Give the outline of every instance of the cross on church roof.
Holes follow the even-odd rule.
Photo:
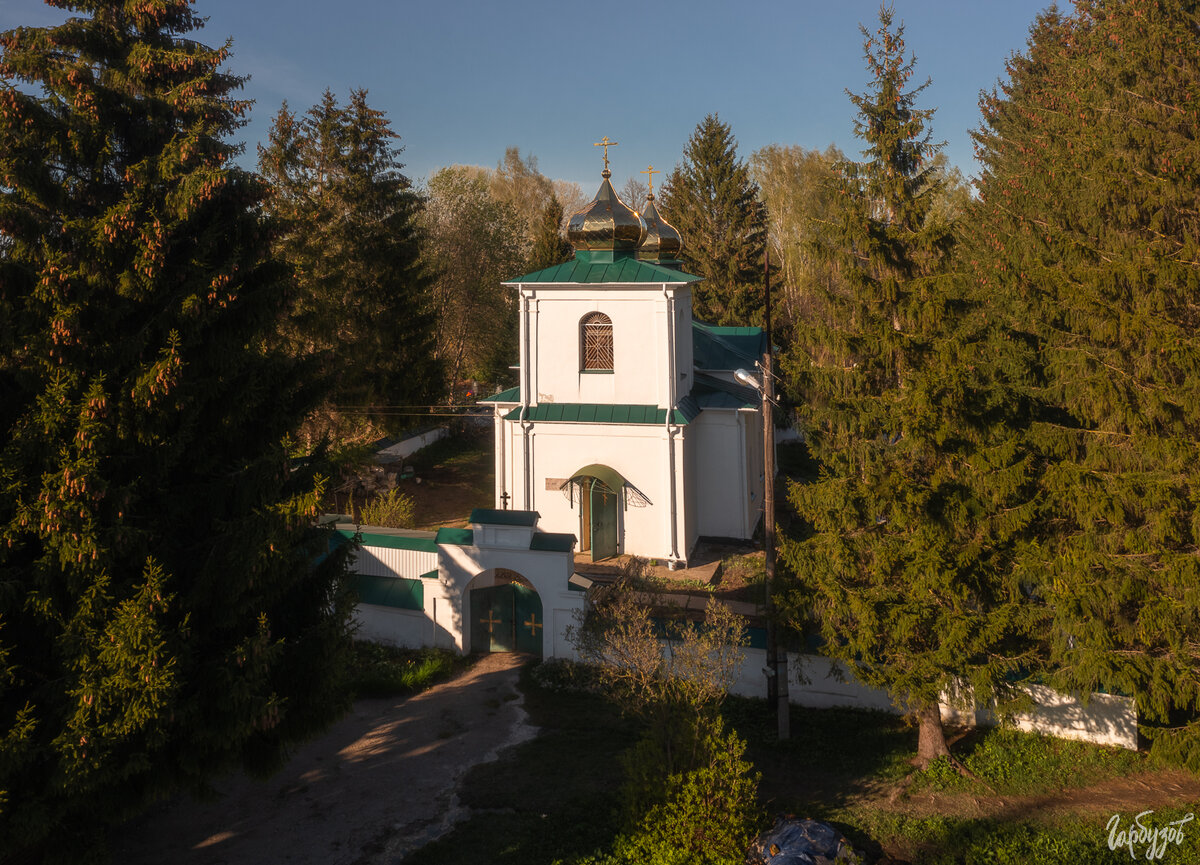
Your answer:
[[[600,142],[594,143],[594,146],[600,146],[604,148],[604,169],[603,176],[607,177],[610,176],[608,150],[608,146],[618,146],[618,142],[609,141],[605,134]]]
[[[640,172],[648,175],[648,183],[649,197],[653,198],[653,174],[662,173],[662,170],[655,170],[651,163],[647,169]]]

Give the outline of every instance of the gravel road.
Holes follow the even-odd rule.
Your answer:
[[[127,865],[272,865],[394,865],[411,851],[440,836],[467,813],[458,804],[457,791],[462,778],[472,766],[495,759],[501,750],[536,736],[536,729],[529,725],[516,684],[523,655],[494,654],[484,657],[461,677],[409,698],[358,701],[351,712],[327,733],[301,747],[283,770],[264,782],[235,776],[217,785],[221,798],[207,803],[184,798],[154,810],[113,838],[114,861]]]

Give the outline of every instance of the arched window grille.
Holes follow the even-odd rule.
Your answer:
[[[581,339],[584,370],[613,370],[613,329],[611,319],[603,313],[591,312],[581,320]]]

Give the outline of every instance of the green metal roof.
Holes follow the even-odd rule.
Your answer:
[[[574,534],[535,532],[532,536],[529,549],[535,551],[570,552],[576,540]],[[469,529],[443,527],[437,531],[437,543],[447,545],[474,546],[474,531]],[[525,511],[489,511],[489,513],[508,514],[529,514],[533,512]],[[436,577],[437,573],[433,571],[432,576]],[[476,511],[472,515],[473,519]]]
[[[665,423],[668,410],[651,405],[552,403],[547,403],[529,407],[524,419],[537,422],[595,423],[660,425]],[[687,424],[693,417],[678,408],[672,412],[672,424]],[[504,416],[508,420],[521,420],[521,407],[513,409]]]
[[[761,327],[720,327],[693,320],[693,361],[696,369],[731,371],[740,368],[749,368],[765,353],[766,343],[765,333]]]
[[[572,474],[569,480],[573,481],[585,477],[598,478],[614,492],[619,492],[627,482],[624,477],[614,470],[607,466],[599,464],[591,464],[580,469]]]
[[[568,533],[558,533],[536,532],[531,539],[530,550],[537,551],[572,552],[576,539],[575,535]]]
[[[423,610],[423,585],[419,579],[398,578],[359,574],[354,576],[354,584],[360,603],[413,610]]]
[[[570,261],[509,280],[504,284],[531,283],[585,284],[653,283],[684,284],[698,281],[702,278],[658,264],[638,260],[633,257],[615,257],[598,254],[587,255],[582,252],[576,252],[576,257]]]
[[[478,403],[489,403],[520,402],[520,386],[516,386],[502,391],[484,399],[479,400]]]
[[[401,530],[390,531],[377,529],[371,532],[362,532],[361,537],[361,546],[368,546],[395,549],[401,549],[428,552],[437,552],[435,534],[428,532],[405,532]],[[346,540],[352,540],[356,532],[350,529],[339,527],[335,531],[335,535],[340,536]]]
[[[531,527],[535,526],[540,515],[536,511],[522,510],[503,510],[476,508],[470,512],[469,523],[505,526],[512,526]]]
[[[436,536],[436,543],[450,545],[469,546],[473,545],[473,531],[469,529],[443,527],[438,529]]]
[[[724,380],[717,377],[698,372],[695,375],[695,383],[690,395],[701,408],[744,409],[758,409],[761,405],[761,399],[758,393],[750,387]]]

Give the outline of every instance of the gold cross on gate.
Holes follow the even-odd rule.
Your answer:
[[[648,186],[649,194],[652,198],[653,192],[653,174],[662,173],[662,171],[653,169],[653,165],[648,165],[647,169],[640,172],[648,175]]]
[[[600,146],[604,148],[604,167],[605,171],[609,170],[608,146],[618,146],[619,142],[612,142],[608,140],[607,136],[603,136],[601,142],[594,143],[594,146]]]
[[[489,611],[489,617],[480,620],[480,624],[488,624],[488,633],[492,635],[494,625],[502,623],[502,620],[494,617],[494,612]]]
[[[531,612],[529,619],[523,623],[527,627],[531,630],[531,635],[537,637],[537,629],[543,627],[543,624],[537,622],[534,615]]]

